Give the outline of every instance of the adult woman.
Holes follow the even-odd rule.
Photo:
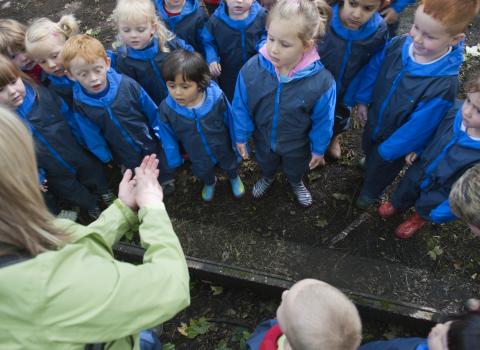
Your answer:
[[[54,220],[45,207],[40,192],[32,139],[20,120],[7,110],[0,108],[0,320],[0,349],[83,349],[87,343],[107,343],[105,349],[140,349],[139,332],[167,320],[189,304],[189,279],[185,259],[177,237],[174,233],[163,204],[163,193],[157,181],[156,155],[146,157],[132,179],[132,171],[126,171],[119,188],[119,198],[94,222],[86,227],[67,220]],[[142,245],[146,250],[143,264],[136,266],[114,260],[111,246],[123,236],[138,229]],[[133,211],[139,208],[138,217]]]

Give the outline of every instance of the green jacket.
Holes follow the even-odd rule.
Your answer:
[[[97,220],[88,226],[82,226],[71,221],[58,219],[56,225],[72,235],[72,242],[57,251],[46,252],[26,261],[0,268],[0,349],[76,349],[84,349],[86,343],[110,342],[105,348],[109,350],[139,349],[139,332],[166,321],[190,304],[188,270],[183,252],[163,204],[156,207],[142,208],[137,216],[118,199]],[[124,235],[138,230],[140,234],[142,246],[146,249],[143,265],[135,265],[114,260],[111,247]]]

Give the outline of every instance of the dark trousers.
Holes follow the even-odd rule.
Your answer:
[[[350,109],[342,104],[337,104],[335,110],[335,115],[333,131],[333,136],[336,136],[344,132],[349,129],[351,117],[350,119]]]
[[[414,205],[419,196],[420,189],[419,187],[421,179],[423,173],[417,163],[416,163],[407,170],[405,176],[401,180],[398,186],[394,192],[393,192],[391,200],[394,207],[398,209],[408,209]]]
[[[207,185],[213,185],[215,181],[215,166],[201,167],[192,162],[192,171],[195,176],[201,180]],[[238,167],[236,164],[235,166],[227,169],[222,169],[227,175],[229,179],[235,179],[238,175],[237,171]]]

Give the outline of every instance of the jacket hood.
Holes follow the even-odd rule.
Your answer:
[[[357,30],[353,30],[345,27],[341,21],[338,4],[331,9],[333,13],[332,18],[330,25],[331,29],[338,35],[345,40],[351,40],[355,41],[360,40],[364,40],[375,34],[378,28],[384,21],[380,14],[377,12],[365,23]]]
[[[222,1],[218,7],[212,15],[220,19],[231,28],[239,30],[248,27],[255,19],[262,9],[262,6],[258,2],[254,1],[251,6],[248,16],[242,20],[237,20],[231,19],[228,15],[228,10],[225,1]]]
[[[117,74],[111,67],[107,73],[108,88],[108,92],[102,97],[97,99],[86,94],[78,82],[75,83],[73,90],[74,99],[82,103],[95,107],[103,107],[107,104],[111,104],[117,95],[118,91],[122,78],[121,74]]]
[[[24,120],[26,117],[31,111],[35,103],[36,97],[37,95],[35,91],[29,84],[24,81],[23,81],[25,86],[26,92],[23,103],[18,107],[17,107],[16,111]]]
[[[164,5],[164,0],[155,0],[156,9],[158,13],[164,22],[168,22],[170,24],[174,24],[179,22],[194,12],[199,8],[199,4],[197,0],[186,0],[184,6],[181,11],[179,15],[173,17],[169,17],[165,10]]]

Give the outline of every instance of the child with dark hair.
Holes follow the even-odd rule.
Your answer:
[[[207,202],[213,199],[216,181],[215,170],[216,164],[226,172],[230,182],[232,191],[236,198],[243,196],[245,192],[244,186],[237,172],[239,161],[236,153],[231,131],[232,117],[231,106],[220,88],[210,78],[209,68],[200,54],[177,49],[167,57],[164,63],[162,72],[170,94],[160,105],[160,118],[166,125],[165,129],[169,129],[174,136],[183,146],[190,158],[194,175],[204,182],[202,193],[202,199]]]

